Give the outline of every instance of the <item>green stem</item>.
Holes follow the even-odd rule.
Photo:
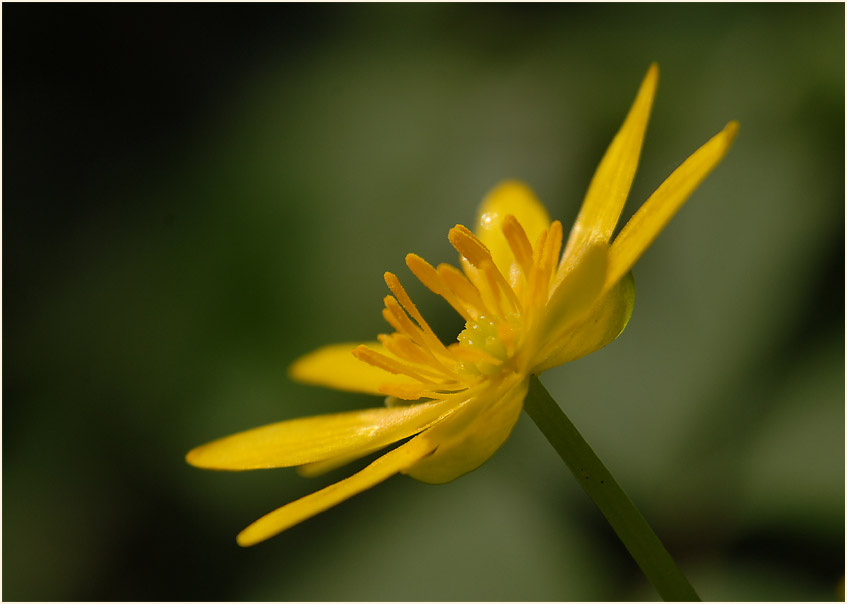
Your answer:
[[[698,596],[653,530],[620,486],[536,376],[532,376],[524,406],[525,410],[558,453],[587,493],[598,507],[653,586],[665,601],[700,601]]]

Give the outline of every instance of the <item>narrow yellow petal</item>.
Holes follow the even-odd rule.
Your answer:
[[[528,239],[533,243],[541,232],[550,226],[550,218],[545,208],[526,185],[517,181],[507,181],[498,185],[488,193],[479,207],[474,232],[490,251],[495,265],[504,276],[509,277],[514,257],[513,253],[503,232],[503,224],[507,216],[513,215],[523,228]]]
[[[528,387],[528,378],[516,376],[497,385],[491,384],[475,394],[464,407],[418,437],[433,440],[438,446],[434,453],[403,472],[420,481],[436,484],[448,482],[479,467],[495,453],[510,434],[521,412]]]
[[[373,350],[385,354],[385,348],[379,342],[368,342],[366,343],[347,343],[325,346],[301,357],[290,366],[289,374],[292,379],[304,383],[349,391],[380,395],[379,385],[388,381],[415,383],[412,379],[404,376],[400,377],[366,363],[353,356],[352,351],[360,345],[364,345]]]
[[[296,466],[347,455],[358,456],[415,434],[453,410],[455,405],[448,401],[443,400],[389,408],[378,408],[288,420],[237,433],[198,447],[189,452],[186,459],[189,464],[202,468],[224,470],[242,470]]]
[[[265,540],[379,483],[409,467],[431,453],[437,445],[430,441],[419,436],[384,455],[359,472],[348,478],[288,504],[260,518],[242,531],[237,537],[238,544],[244,547],[250,546]]]
[[[626,275],[612,289],[596,302],[586,318],[565,331],[551,349],[553,351],[547,359],[540,362],[535,371],[539,373],[548,369],[583,357],[605,346],[618,337],[626,326],[632,313],[635,297],[635,287],[631,272]]]
[[[632,217],[615,239],[610,250],[606,288],[610,287],[626,274],[687,199],[705,178],[721,161],[729,149],[737,133],[738,125],[737,121],[732,121],[721,131],[696,151],[667,178]]]
[[[658,65],[653,62],[643,80],[634,102],[622,126],[614,138],[597,168],[590,184],[577,219],[571,231],[564,255],[566,259],[576,257],[584,246],[596,241],[609,242],[628,195],[637,167],[643,140],[658,82]]]
[[[380,446],[359,450],[352,454],[333,457],[325,460],[305,464],[297,467],[296,470],[299,475],[309,478],[319,476],[333,470],[341,467],[377,451],[385,447],[381,444]]]

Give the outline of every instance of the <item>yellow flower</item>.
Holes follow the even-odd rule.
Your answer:
[[[600,163],[562,253],[563,230],[524,184],[511,181],[500,184],[483,200],[473,232],[460,224],[449,230],[449,241],[460,254],[461,270],[445,264],[435,267],[412,253],[406,257],[407,266],[425,286],[445,299],[467,322],[457,341],[445,346],[434,333],[393,273],[384,274],[390,292],[382,315],[395,331],[372,343],[335,345],[322,348],[296,361],[289,372],[298,381],[388,397],[385,407],[285,421],[239,433],[191,450],[186,461],[201,468],[233,470],[299,466],[302,474],[314,476],[409,438],[354,475],[268,513],[241,532],[236,539],[242,547],[260,542],[400,472],[429,483],[445,483],[480,466],[508,437],[522,409],[531,375],[584,356],[606,345],[622,332],[632,312],[635,287],[629,270],[688,197],[727,152],[739,126],[733,121],[680,165],[634,215],[614,240],[610,241],[633,179],[658,79],[658,67],[651,65],[630,111]]]

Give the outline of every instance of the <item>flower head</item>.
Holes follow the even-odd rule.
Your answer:
[[[299,466],[302,474],[315,475],[407,439],[356,474],[262,516],[238,535],[240,545],[260,542],[400,472],[430,483],[444,483],[478,467],[497,450],[510,433],[522,409],[530,376],[593,352],[615,339],[627,324],[634,304],[634,283],[629,270],[688,197],[727,152],[739,125],[733,121],[680,165],[633,216],[612,242],[612,235],[633,180],[658,79],[658,67],[651,65],[630,111],[598,167],[564,248],[562,223],[551,218],[527,186],[513,180],[499,185],[482,201],[473,232],[460,224],[449,230],[448,240],[459,253],[460,269],[447,264],[434,267],[415,254],[406,255],[407,267],[426,287],[445,299],[466,322],[456,341],[446,345],[435,334],[394,274],[384,274],[391,295],[385,297],[384,317],[394,332],[378,336],[378,342],[326,346],[296,361],[289,372],[294,379],[323,386],[387,396],[385,407],[284,421],[239,433],[191,450],[186,460],[197,467],[230,470]]]

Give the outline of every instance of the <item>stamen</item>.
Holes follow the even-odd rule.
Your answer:
[[[398,279],[393,273],[386,272],[384,276],[386,284],[403,307],[415,320],[423,331],[429,346],[436,351],[446,356],[449,354],[446,348],[436,335],[413,303]]]
[[[462,225],[457,225],[448,233],[448,238],[454,247],[470,264],[484,272],[494,301],[498,307],[500,298],[498,289],[502,290],[506,295],[513,308],[517,309],[520,305],[511,287],[494,263],[489,249],[468,229]],[[505,314],[501,308],[501,315]]]
[[[500,363],[501,360],[480,348],[463,345],[457,342],[449,346],[450,350],[457,359],[471,363],[484,362],[493,364]]]
[[[404,334],[396,333],[390,335],[386,334],[378,334],[377,338],[391,354],[414,363],[426,363],[428,359],[422,349]]]
[[[378,390],[384,394],[408,401],[417,400],[424,397],[426,391],[422,386],[414,384],[405,384],[385,383],[379,385]]]
[[[521,304],[514,291],[511,287],[505,280],[502,274],[497,268],[492,261],[484,261],[480,268],[485,275],[488,281],[489,287],[496,298],[501,310],[500,315],[505,317],[509,310],[502,307],[499,303],[501,297],[498,294],[498,289],[506,294],[506,298],[511,306],[511,310],[521,313]]]
[[[451,290],[464,305],[473,319],[477,319],[481,314],[490,314],[477,289],[468,279],[466,275],[451,265],[443,263],[438,266],[438,272]]]
[[[533,265],[537,266],[541,262],[544,246],[546,242],[547,234],[547,229],[543,229],[540,233],[533,248]]]
[[[377,336],[379,340],[391,354],[410,362],[421,365],[432,365],[432,356],[406,336],[400,333],[396,333],[391,335],[381,334]],[[437,375],[440,377],[440,371]]]
[[[473,318],[436,269],[423,259],[415,254],[410,253],[406,257],[406,262],[408,267],[419,280],[423,284],[433,292],[443,298],[467,321]]]
[[[550,226],[544,248],[543,264],[545,272],[547,276],[547,283],[549,288],[549,282],[558,264],[558,259],[561,248],[563,232],[561,221],[555,220]]]
[[[383,315],[396,333],[378,336],[389,356],[360,346],[353,352],[357,358],[391,373],[409,376],[420,383],[414,384],[385,383],[380,385],[380,391],[403,400],[464,395],[486,375],[492,376],[513,365],[510,360],[524,346],[526,337],[532,338],[532,326],[542,314],[526,310],[543,307],[547,302],[551,276],[562,244],[562,225],[557,220],[540,233],[533,247],[525,231],[515,216],[505,217],[502,229],[515,260],[509,276],[515,283],[515,290],[494,262],[490,251],[481,240],[464,226],[456,225],[449,233],[450,242],[460,254],[461,270],[445,263],[435,268],[415,253],[406,255],[406,264],[423,285],[446,300],[467,322],[456,343],[445,346],[437,337],[394,274],[386,271],[385,280],[393,295],[386,296]]]
[[[504,220],[502,230],[519,266],[523,272],[527,277],[532,267],[532,246],[522,226],[513,215],[508,215]]]
[[[426,340],[421,329],[412,322],[397,301],[393,296],[387,296],[383,299],[386,307],[383,311],[383,316],[386,320],[396,331],[405,335],[422,347],[427,347]]]
[[[427,348],[421,346],[403,334],[398,333],[390,335],[382,334],[378,335],[380,342],[394,355],[413,363],[430,367],[430,372],[420,366],[418,370],[437,379],[443,380],[460,379],[459,375],[437,357]],[[450,354],[450,362],[455,361]]]
[[[448,232],[448,238],[453,247],[473,265],[479,267],[486,260],[491,260],[491,254],[487,247],[468,229],[461,224],[457,224]]]
[[[533,250],[532,266],[527,277],[527,283],[525,301],[525,305],[529,307],[525,315],[526,326],[526,330],[531,330],[536,317],[539,315],[538,310],[543,307],[547,300],[546,282],[542,265],[543,254],[547,238],[547,229],[540,232]]]
[[[386,395],[393,396],[400,399],[411,401],[423,398],[438,399],[443,399],[468,388],[465,384],[458,385],[454,388],[444,388],[439,384],[429,384],[429,386],[436,386],[437,389],[428,388],[426,384],[422,385],[410,384],[385,383],[379,385],[378,390]],[[447,392],[441,392],[442,389]]]
[[[396,299],[391,296],[386,296],[384,300],[386,307],[382,314],[398,333],[407,337],[418,346],[429,358],[428,364],[439,367],[441,372],[450,376],[456,377],[456,374],[452,372],[432,350],[432,340],[435,339],[436,344],[442,348],[438,351],[452,363],[453,359],[449,352],[437,338],[431,338],[417,326],[413,324]]]
[[[499,302],[499,288],[491,286],[483,271],[474,266],[465,258],[461,256],[460,261],[462,269],[467,279],[473,286],[482,301],[482,305],[485,310],[481,315],[488,316],[492,316],[502,314],[503,310]]]
[[[450,353],[423,317],[406,291],[400,283],[400,281],[394,273],[385,272],[385,282],[388,287],[397,298],[397,300],[412,317],[420,327],[423,332],[419,335],[423,338],[423,342],[417,342],[433,356],[433,361],[442,367],[447,372],[451,371],[439,361],[438,357],[447,358],[452,365],[453,359]],[[396,310],[402,315],[402,311]],[[417,341],[416,337],[411,339]]]
[[[358,359],[369,364],[394,374],[399,374],[406,375],[421,382],[428,382],[429,380],[406,364],[386,356],[368,348],[364,344],[353,349],[352,354]]]
[[[515,331],[506,323],[504,322],[498,325],[497,332],[497,337],[503,344],[506,350],[513,351],[516,337]]]

